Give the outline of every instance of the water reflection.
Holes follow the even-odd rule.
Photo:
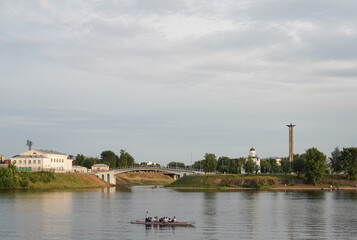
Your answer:
[[[203,214],[200,219],[202,219],[205,226],[203,230],[203,234],[206,240],[207,239],[214,239],[216,234],[216,230],[215,229],[217,226],[216,219],[215,215],[216,215],[217,208],[216,203],[216,192],[205,192],[204,191],[202,201],[203,199]]]
[[[125,239],[231,239],[235,238],[248,239],[356,239],[357,211],[357,195],[356,191],[346,192],[312,191],[302,192],[224,191],[185,191],[148,187],[117,188],[52,191],[0,191],[0,226],[5,226],[0,231],[1,239]],[[130,224],[130,220],[142,219],[148,209],[153,216],[174,216],[183,221],[196,221],[195,227],[158,226]]]

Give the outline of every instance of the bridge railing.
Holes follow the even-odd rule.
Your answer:
[[[159,166],[142,165],[134,165],[132,166],[124,167],[110,168],[110,170],[130,169],[146,168],[157,169],[174,170],[179,171],[177,170],[184,171],[199,172],[203,172],[203,170],[202,169],[198,169],[177,167],[166,167],[162,166],[158,167]]]

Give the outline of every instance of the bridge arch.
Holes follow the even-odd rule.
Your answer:
[[[187,175],[196,174],[205,174],[204,172],[197,170],[193,169],[179,168],[172,168],[158,167],[138,166],[140,167],[135,167],[123,168],[113,169],[106,171],[99,172],[93,173],[102,179],[103,180],[107,182],[115,185],[116,183],[116,175],[124,173],[133,172],[162,172],[176,180],[177,179]]]

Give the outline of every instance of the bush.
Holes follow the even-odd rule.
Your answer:
[[[20,186],[23,188],[27,188],[29,184],[28,178],[26,177],[24,178],[20,181]]]
[[[10,164],[7,168],[0,168],[0,188],[10,189],[19,188],[26,188],[29,186],[29,182],[35,183],[40,181],[45,183],[49,183],[51,180],[55,179],[54,173],[41,171],[43,172],[17,172],[16,169],[15,165]]]
[[[260,181],[259,181],[255,184],[255,188],[260,188],[264,186],[264,182]]]

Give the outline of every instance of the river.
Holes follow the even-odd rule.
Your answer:
[[[148,186],[136,186],[128,188],[112,188],[100,189],[41,191],[0,191],[0,239],[178,239],[182,240],[193,239],[357,239],[357,191],[293,191],[289,192],[269,191],[196,191],[166,189]],[[152,216],[176,216],[179,221],[196,221],[195,227],[146,227],[142,225],[130,224],[130,220],[144,218],[147,209]]]

